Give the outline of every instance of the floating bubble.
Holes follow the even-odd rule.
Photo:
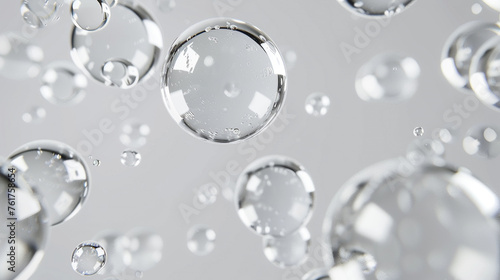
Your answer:
[[[139,165],[142,158],[141,154],[135,151],[127,150],[126,150],[122,152],[121,158],[121,162],[124,166],[135,167]]]
[[[476,155],[481,157],[490,158],[494,158],[500,155],[500,129],[490,126],[476,126],[468,131],[466,135],[463,140],[463,148],[466,153],[470,155]]]
[[[43,121],[45,119],[46,115],[46,111],[45,109],[41,107],[36,106],[32,108],[27,112],[22,115],[22,120],[26,123],[39,123]]]
[[[218,191],[217,187],[213,184],[206,184],[199,187],[196,191],[196,195],[198,202],[202,204],[203,205],[209,205],[215,203],[216,199],[217,199]]]
[[[271,39],[256,27],[238,20],[216,18],[197,23],[182,33],[174,43],[168,56],[162,74],[162,92],[166,106],[174,120],[189,133],[212,142],[227,143],[245,139],[257,134],[266,128],[276,116],[283,103],[286,85],[286,71],[279,51]]]
[[[307,259],[310,243],[310,233],[306,228],[302,228],[297,231],[285,237],[264,237],[263,242],[263,248],[264,254],[269,261],[278,267],[283,268],[295,267],[303,263]]]
[[[128,61],[121,59],[108,59],[104,64],[101,70],[101,74],[105,81],[104,83],[109,86],[116,86],[125,89],[130,88],[136,85],[139,80],[139,72],[137,68]]]
[[[80,74],[76,68],[72,64],[65,62],[56,62],[50,64],[46,69],[42,75],[42,84],[40,88],[40,92],[43,97],[52,104],[61,105],[75,105],[82,101],[85,96],[85,89],[87,86],[87,79],[84,75]]]
[[[56,225],[72,218],[81,208],[88,194],[89,190],[90,175],[86,163],[76,150],[65,144],[60,142],[49,140],[40,140],[25,144],[17,149],[9,156],[10,164],[14,165],[23,176],[28,183],[41,198],[46,207],[49,220],[51,225]]]
[[[349,10],[359,15],[374,16],[384,16],[388,17],[400,13],[413,3],[414,0],[338,0],[340,4]]]
[[[258,234],[264,236],[282,237],[287,236],[297,231],[307,223],[312,213],[313,203],[314,185],[311,178],[304,168],[291,159],[279,156],[268,156],[255,161],[246,168],[238,178],[236,190],[237,208],[238,214],[243,223]]]
[[[13,166],[0,161],[0,208],[1,206],[0,217],[3,222],[2,228],[0,231],[0,238],[2,241],[0,244],[0,279],[9,280],[30,278],[37,268],[43,257],[49,231],[49,224],[46,217],[46,213],[44,208],[20,173],[12,169]],[[11,246],[15,246],[14,253],[12,253]],[[14,254],[14,260],[11,264],[11,256]],[[13,267],[13,271],[9,270],[9,267]],[[18,220],[10,220],[15,217]],[[12,221],[15,225],[12,228]],[[15,240],[15,245],[11,240]]]
[[[356,75],[355,87],[358,95],[363,101],[397,101],[406,100],[412,97],[418,88],[418,82],[420,74],[420,68],[417,62],[411,57],[396,53],[383,53],[374,57],[360,67]]]
[[[109,85],[128,81],[127,79],[121,80],[123,76],[108,81],[103,76],[103,66],[111,61],[114,62],[111,65],[119,69],[120,63],[128,62],[131,65],[138,71],[137,80],[140,81],[154,68],[163,44],[162,34],[157,24],[139,2],[130,0],[124,0],[117,3],[113,10],[113,20],[109,21],[105,28],[90,32],[77,28],[73,28],[71,42],[72,46],[71,55],[74,62],[81,70],[99,82]],[[111,71],[110,77],[115,78],[115,74],[119,74],[119,72]]]
[[[41,65],[44,55],[43,50],[39,47],[30,43],[25,39],[13,33],[0,34],[0,75],[6,78],[13,79],[20,79],[33,78],[39,75],[41,69]]]
[[[478,3],[474,3],[471,7],[471,12],[476,15],[480,14],[482,11],[482,6]]]
[[[94,241],[87,241],[78,245],[74,250],[72,256],[71,263],[73,270],[79,274],[87,276],[96,274],[105,266],[107,259],[107,255],[105,249],[101,245]]]
[[[58,0],[22,0],[20,9],[21,15],[25,22],[30,26],[34,28],[41,28],[59,20],[60,16],[60,11],[64,1]]]
[[[497,279],[499,275],[500,245],[499,240],[500,226],[496,219],[500,212],[500,203],[494,193],[465,169],[457,169],[445,164],[440,165],[426,164],[403,168],[403,161],[396,159],[376,164],[358,173],[346,183],[334,197],[327,212],[323,229],[330,249],[325,260],[331,266],[335,265],[330,271],[330,278],[335,279],[451,279]],[[352,278],[347,278],[341,273],[346,273]]]
[[[326,95],[322,93],[312,93],[306,98],[305,105],[305,109],[308,114],[314,116],[321,116],[325,115],[328,111],[330,104],[330,98]]]
[[[149,125],[142,123],[135,119],[130,119],[125,121],[122,125],[122,132],[119,138],[122,144],[128,147],[133,148],[139,148],[143,146],[147,143],[147,137],[150,133],[150,129]]]
[[[156,0],[156,3],[159,9],[163,12],[168,13],[166,12],[171,12],[176,6],[176,0]]]
[[[500,3],[498,1],[494,0],[483,0],[483,2],[489,6],[491,8],[498,12],[500,12]]]
[[[324,268],[316,268],[314,269],[309,271],[305,274],[303,276],[301,279],[304,280],[330,280],[330,278],[328,274],[328,269]]]
[[[93,166],[100,166],[101,162],[99,159],[94,159],[92,162]]]
[[[421,127],[415,127],[413,131],[414,136],[420,137],[423,136],[424,132],[424,129]]]
[[[204,256],[210,254],[215,248],[216,234],[214,230],[205,226],[201,225],[196,225],[189,229],[187,236],[187,246],[189,250],[194,254],[200,256]]]
[[[441,69],[443,74],[451,85],[459,89],[463,89],[467,91],[471,89],[469,81],[469,71],[472,57],[484,43],[491,39],[500,35],[500,28],[497,24],[480,22],[469,22],[456,29],[449,37],[444,45],[441,57]]]
[[[106,0],[73,0],[70,7],[70,11],[73,23],[77,27],[83,30],[90,31],[95,31],[100,29],[104,27],[108,22],[110,15],[110,7]]]
[[[125,271],[131,260],[131,255],[127,248],[130,244],[130,241],[127,236],[123,235],[118,232],[112,231],[105,231],[98,234],[94,239],[99,244],[106,249],[106,264],[99,273],[105,275],[109,274],[116,275]]]
[[[149,230],[141,228],[136,228],[131,231],[126,235],[130,241],[128,248],[131,258],[129,267],[137,271],[146,271],[150,269],[156,265],[160,261],[162,257],[163,243],[161,236]]]

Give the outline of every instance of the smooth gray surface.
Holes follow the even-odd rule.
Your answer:
[[[415,126],[423,126],[428,137],[435,128],[454,124],[442,116],[464,102],[466,95],[452,88],[444,78],[440,70],[441,49],[447,38],[458,26],[472,20],[498,20],[498,14],[483,4],[483,11],[478,15],[471,14],[471,5],[481,1],[463,0],[417,0],[410,8],[394,18],[357,54],[352,55],[349,64],[339,47],[342,42],[352,44],[357,30],[374,24],[374,20],[354,17],[334,0],[303,1],[267,0],[215,0],[179,1],[171,13],[162,13],[155,6],[156,0],[142,0],[161,26],[165,48],[156,69],[160,69],[166,49],[184,29],[201,20],[221,15],[240,19],[254,24],[268,34],[282,51],[291,50],[297,52],[297,63],[289,72],[288,94],[283,110],[270,128],[256,138],[240,144],[226,145],[203,142],[185,133],[170,117],[163,103],[159,87],[159,71],[135,88],[147,86],[147,99],[134,103],[135,109],[125,105],[119,98],[134,91],[110,88],[90,80],[85,99],[74,107],[55,106],[43,99],[38,90],[40,83],[38,79],[16,81],[0,78],[3,108],[0,119],[0,155],[5,156],[23,143],[42,138],[58,140],[75,147],[85,138],[83,131],[97,129],[102,119],[109,119],[114,127],[92,151],[92,156],[101,160],[101,167],[91,167],[92,177],[90,195],[82,210],[72,219],[52,229],[45,257],[32,279],[83,279],[71,269],[70,256],[75,246],[106,229],[116,229],[125,232],[138,226],[150,227],[161,235],[164,241],[163,259],[159,265],[144,273],[144,279],[294,279],[295,270],[300,277],[308,269],[303,267],[292,271],[278,269],[266,260],[261,249],[261,239],[245,227],[238,217],[233,204],[220,196],[216,203],[185,220],[178,209],[183,205],[193,206],[194,189],[205,183],[213,182],[216,175],[226,171],[228,162],[239,167],[238,172],[257,157],[272,154],[282,154],[296,159],[308,169],[316,185],[316,202],[313,216],[308,226],[312,236],[312,258],[304,265],[310,268],[320,265],[318,241],[325,212],[332,196],[345,181],[367,165],[405,153],[408,142],[415,138],[412,132]],[[421,83],[414,97],[405,102],[384,104],[366,103],[358,98],[354,89],[354,75],[362,64],[374,55],[387,50],[401,51],[415,58],[422,68]],[[45,65],[56,60],[70,60],[70,31],[72,26],[69,14],[69,5],[65,5],[61,21],[40,31],[31,39],[45,49]],[[142,155],[142,163],[133,169],[120,164],[120,155],[124,148],[119,139],[121,121],[134,117],[152,127],[147,144],[138,150]],[[499,195],[498,172],[500,158],[488,160],[467,155],[461,148],[461,138],[447,146],[446,157],[451,163],[468,167]],[[189,252],[186,245],[186,232],[198,222],[212,227],[217,234],[216,248],[209,256],[199,257]],[[466,117],[460,117],[459,136],[463,136],[468,128],[476,124],[489,124],[500,126],[500,113],[481,105]],[[21,32],[23,24],[19,11],[19,1],[2,1],[0,12],[0,31]],[[328,94],[332,103],[328,114],[321,118],[315,118],[306,114],[304,107],[305,97],[316,90]],[[20,116],[33,106],[43,106],[47,111],[47,118],[38,125],[24,123]],[[122,111],[111,110],[112,106],[126,106]],[[225,9],[214,8],[221,2]],[[237,176],[231,175],[233,183]]]

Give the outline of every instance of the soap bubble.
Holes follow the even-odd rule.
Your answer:
[[[313,203],[314,185],[311,178],[304,168],[291,159],[279,156],[269,156],[257,160],[250,164],[240,175],[237,182],[236,193],[238,215],[244,224],[258,234],[264,236],[282,237],[287,236],[298,230],[307,223],[312,213]]]
[[[73,270],[79,274],[87,276],[97,274],[105,265],[107,260],[106,251],[101,245],[96,242],[92,241],[87,241],[78,245],[74,250],[72,256],[71,263]]]
[[[59,20],[61,8],[63,4],[63,0],[22,0],[20,9],[21,15],[25,22],[30,26],[34,28],[41,28]]]
[[[147,137],[150,133],[150,129],[149,125],[142,123],[135,119],[127,119],[121,126],[122,132],[119,138],[122,144],[128,147],[133,148],[139,148],[143,146],[147,143]]]
[[[481,157],[490,158],[494,158],[500,155],[500,129],[490,126],[483,126],[476,126],[469,130],[463,140],[463,148],[466,153],[470,155],[476,155]]]
[[[33,78],[39,75],[41,69],[41,65],[44,55],[43,50],[39,47],[30,43],[25,39],[13,33],[0,34],[0,75],[6,78],[13,79],[20,79]]]
[[[310,243],[310,233],[306,228],[302,228],[297,231],[285,237],[264,237],[263,242],[263,247],[264,254],[269,261],[278,267],[282,268],[295,267],[303,263],[307,259]]]
[[[325,115],[328,111],[330,104],[330,100],[328,96],[322,93],[312,93],[306,98],[305,107],[306,112],[310,115],[315,116],[321,116]]]
[[[187,234],[187,246],[190,251],[194,254],[200,256],[204,256],[210,254],[215,248],[216,234],[214,230],[205,226],[199,225],[191,227]]]
[[[147,229],[141,228],[136,228],[127,233],[126,235],[130,241],[129,245],[127,248],[131,256],[131,258],[129,267],[135,270],[140,271],[145,271],[150,269],[160,262],[162,257],[163,243],[161,236]]]
[[[46,207],[49,220],[51,225],[56,225],[65,221],[73,217],[81,208],[89,192],[89,173],[88,168],[84,160],[74,149],[63,143],[50,140],[40,140],[25,144],[11,153],[9,157],[10,163],[16,167],[36,193],[40,195]]]
[[[22,115],[22,120],[26,123],[32,123],[36,124],[40,123],[45,119],[46,115],[46,111],[45,109],[41,107],[36,106],[34,107],[33,107],[27,112]]]
[[[406,100],[412,97],[418,88],[418,81],[420,74],[420,68],[417,62],[411,57],[396,53],[383,53],[374,57],[360,67],[356,75],[355,86],[358,96],[365,101],[397,101]]]
[[[40,92],[44,98],[52,104],[61,105],[72,105],[77,104],[82,101],[85,96],[85,89],[87,85],[87,79],[84,75],[80,74],[76,68],[72,64],[64,62],[56,62],[50,64],[46,69],[42,75],[42,84],[40,88]]]
[[[73,24],[77,27],[83,30],[90,31],[95,31],[100,29],[104,27],[108,22],[110,15],[110,8],[106,0],[73,0],[70,7],[70,11],[72,18]]]
[[[116,275],[125,271],[127,267],[130,263],[132,257],[130,253],[126,248],[130,245],[130,241],[128,237],[118,232],[114,231],[103,231],[96,236],[94,240],[104,248],[105,248],[107,257],[106,264],[99,273],[104,275],[111,274]]]
[[[122,152],[121,159],[121,163],[125,166],[134,167],[138,166],[141,161],[142,157],[141,154],[135,151],[127,150],[126,150]]]
[[[400,13],[413,3],[414,0],[338,0],[340,4],[349,10],[359,15],[374,16],[392,16],[396,14]]]
[[[266,128],[276,116],[283,103],[286,85],[286,71],[279,51],[271,39],[256,27],[238,20],[217,18],[203,21],[192,26],[182,33],[173,44],[165,64],[162,75],[162,90],[165,104],[174,120],[189,133],[206,140],[222,143],[234,142],[254,136]]]

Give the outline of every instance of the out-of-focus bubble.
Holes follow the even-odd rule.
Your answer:
[[[105,62],[101,70],[101,74],[105,81],[104,83],[109,86],[116,86],[120,88],[125,89],[130,88],[136,85],[139,80],[139,70],[132,64],[128,61],[123,59],[110,59]]]
[[[156,265],[160,261],[162,257],[163,243],[161,236],[147,229],[140,228],[136,228],[126,234],[126,235],[130,241],[128,248],[128,250],[131,256],[129,267],[137,271],[146,271],[150,269]]]
[[[203,205],[209,205],[215,203],[219,191],[218,191],[217,187],[213,184],[205,184],[196,189],[196,196],[199,203]]]
[[[65,144],[60,142],[49,140],[40,140],[25,144],[10,154],[9,159],[9,163],[16,167],[32,188],[41,198],[46,208],[49,220],[51,225],[56,225],[65,221],[73,217],[81,208],[88,194],[89,190],[90,175],[86,163],[76,150]]]
[[[90,32],[75,27],[72,32],[71,44],[72,44],[71,56],[76,65],[84,72],[96,80],[107,85],[112,85],[129,87],[146,77],[154,67],[156,63],[163,44],[162,34],[158,26],[148,13],[138,1],[126,0],[121,0],[116,6],[112,8],[113,20],[109,21],[105,28]],[[124,66],[118,63],[128,62],[132,67],[124,69],[130,69],[134,68],[138,71],[137,82],[127,84],[128,79],[120,80],[125,76],[114,78],[121,72],[117,70]],[[109,73],[109,80],[106,79],[104,74]],[[115,67],[112,69],[107,69],[111,66]],[[104,68],[105,64],[110,64]]]
[[[476,155],[481,157],[490,158],[494,158],[500,155],[500,129],[490,126],[477,126],[470,129],[467,133],[463,140],[463,148],[466,153],[470,155]]]
[[[87,79],[84,75],[80,74],[76,68],[72,64],[65,62],[56,62],[50,64],[46,69],[42,75],[42,84],[40,88],[40,92],[44,98],[52,104],[61,105],[75,105],[82,101],[85,96],[85,89],[87,86]]]
[[[446,128],[442,128],[438,130],[437,137],[441,142],[446,144],[451,143],[454,139],[454,132],[451,130]]]
[[[314,192],[314,184],[307,171],[294,160],[280,156],[269,156],[257,160],[250,164],[239,176],[236,189],[236,205],[239,217],[246,226],[258,234],[264,236],[280,237],[287,236],[298,230],[307,223],[312,213]]]
[[[35,106],[28,111],[22,115],[22,120],[26,123],[33,123],[35,124],[40,123],[45,119],[46,115],[46,111],[45,109],[41,107]]]
[[[124,166],[135,167],[139,165],[141,161],[142,157],[141,154],[135,151],[130,150],[126,150],[122,152],[121,158],[121,162]]]
[[[478,3],[474,3],[471,7],[471,12],[476,15],[480,14],[482,11],[482,6]]]
[[[176,0],[156,0],[157,7],[163,12],[167,13],[170,12],[175,9],[176,5]]]
[[[489,6],[491,8],[498,12],[500,12],[500,2],[499,2],[496,0],[483,0],[483,2]]]
[[[406,158],[414,165],[418,165],[431,162],[433,163],[437,163],[443,160],[443,156],[445,152],[444,147],[442,143],[436,140],[428,139],[416,139],[410,144],[407,150]]]
[[[457,28],[449,37],[443,48],[441,58],[441,69],[443,74],[451,85],[459,89],[463,89],[467,91],[471,89],[469,81],[469,72],[473,55],[477,52],[482,45],[489,40],[500,35],[500,28],[497,24],[480,22],[469,22]]]
[[[330,98],[326,95],[322,93],[312,93],[306,98],[305,105],[305,109],[308,114],[314,116],[321,116],[325,115],[328,111],[330,104]]]
[[[189,229],[187,236],[187,246],[189,250],[194,254],[200,256],[204,256],[210,254],[215,248],[216,234],[214,230],[208,227],[201,225],[196,225]]]
[[[420,67],[416,60],[408,56],[392,52],[390,53],[384,53],[377,55],[361,66],[356,75],[355,86],[358,96],[365,101],[397,101],[406,100],[412,97],[418,88],[418,82],[420,74]]]
[[[41,71],[41,65],[44,55],[43,50],[39,47],[30,43],[25,39],[13,33],[5,33],[0,35],[0,75],[6,78],[13,79],[20,79],[33,78],[39,75]]]
[[[415,0],[337,0],[340,4],[349,10],[359,15],[374,16],[383,16],[388,17],[400,13],[408,7]]]
[[[173,44],[165,64],[162,75],[162,92],[166,106],[174,120],[189,133],[199,138],[221,143],[235,142],[256,135],[267,127],[276,116],[283,104],[286,85],[286,71],[280,52],[271,39],[260,30],[250,24],[234,19],[217,18],[208,20],[195,24],[182,33]]]
[[[139,148],[143,146],[147,143],[147,137],[150,133],[150,129],[149,125],[142,123],[135,119],[130,119],[123,122],[121,128],[122,130],[119,138],[122,144],[130,148]]]
[[[309,250],[310,240],[310,233],[306,228],[302,228],[297,231],[285,237],[264,237],[263,242],[263,248],[264,254],[269,261],[278,267],[283,268],[295,267],[303,263],[307,258]]]
[[[496,218],[500,212],[500,203],[494,193],[465,169],[456,169],[445,164],[441,165],[425,164],[414,166],[409,172],[402,172],[400,160],[389,160],[370,167],[357,174],[345,184],[335,196],[331,203],[325,219],[324,231],[327,242],[331,248],[327,253],[330,257],[325,259],[332,268],[329,275],[333,279],[485,279],[491,280],[497,279],[499,275],[500,246],[499,239],[500,227]]]
[[[79,274],[84,276],[93,275],[99,272],[105,265],[107,260],[107,256],[106,251],[101,245],[94,241],[87,241],[78,245],[74,250],[72,256],[71,263],[73,270]]]
[[[64,1],[60,0],[22,0],[20,9],[21,15],[25,22],[30,26],[34,28],[41,28],[59,20],[60,16],[60,11]]]
[[[128,237],[118,232],[112,231],[105,231],[98,234],[94,239],[100,245],[105,248],[107,257],[106,264],[100,272],[99,270],[99,274],[108,275],[108,274],[117,275],[125,271],[128,265],[130,264],[132,256],[131,255],[127,248],[130,244]]]
[[[98,30],[102,28],[107,24],[110,17],[110,8],[106,0],[73,0],[70,7],[70,11],[73,23],[77,27],[83,30],[90,31],[94,31]]]
[[[415,127],[413,131],[414,136],[420,137],[423,136],[424,132],[424,129],[421,127]]]
[[[0,238],[2,241],[0,244],[0,279],[10,280],[19,279],[26,279],[30,278],[37,268],[43,257],[47,239],[49,232],[49,225],[44,208],[20,173],[7,163],[0,162],[0,208],[1,206],[0,217],[3,222]],[[11,246],[15,246],[15,251],[11,250]],[[15,239],[15,244],[10,241]],[[13,271],[9,270],[11,266]],[[13,218],[17,220],[10,220]]]

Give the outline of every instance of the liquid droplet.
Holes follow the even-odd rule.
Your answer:
[[[109,86],[116,86],[125,89],[130,88],[136,85],[139,79],[139,73],[137,68],[129,62],[125,60],[119,59],[113,59],[105,62],[101,69],[102,76],[105,80],[105,84]]]
[[[26,123],[32,123],[36,124],[40,123],[45,119],[46,115],[46,111],[44,108],[36,106],[36,107],[31,108],[30,110],[22,115],[22,120]]]
[[[490,126],[478,126],[469,130],[463,140],[463,148],[466,153],[470,155],[476,155],[481,157],[490,158],[494,158],[500,155],[500,129]]]
[[[127,150],[126,150],[122,152],[121,159],[121,163],[125,166],[131,167],[135,167],[139,165],[142,157],[141,154],[135,151]]]
[[[74,271],[81,275],[93,275],[97,273],[105,266],[107,257],[105,249],[100,245],[96,242],[92,241],[88,241],[82,243],[77,246],[73,252],[71,262],[72,267]]]
[[[278,267],[282,268],[295,267],[303,263],[307,258],[310,242],[310,232],[305,228],[301,228],[296,232],[284,237],[275,238],[273,237],[264,237],[263,242],[263,246],[264,254],[269,261]]]
[[[196,225],[189,230],[187,234],[187,246],[190,251],[194,254],[200,256],[204,256],[210,254],[215,248],[216,234],[214,230],[205,226],[200,225]]]
[[[69,63],[63,62],[57,62],[49,65],[42,75],[42,84],[40,88],[40,92],[43,97],[52,104],[61,105],[75,105],[82,101],[85,96],[85,89],[87,85],[87,78],[83,75],[78,73],[77,69]]]
[[[330,100],[328,96],[322,93],[312,93],[306,98],[305,105],[305,109],[308,114],[314,116],[318,117],[319,116],[324,116],[328,111],[330,104]]]
[[[421,127],[415,127],[413,131],[414,136],[420,137],[424,135],[424,129]]]

